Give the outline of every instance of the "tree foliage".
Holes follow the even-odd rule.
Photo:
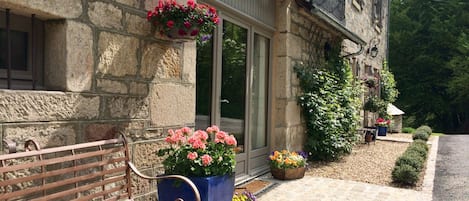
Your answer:
[[[468,83],[469,77],[469,13],[469,2],[465,0],[431,0],[427,1],[415,0],[393,0],[391,6],[390,35],[389,41],[390,49],[389,60],[391,68],[395,75],[400,94],[397,104],[406,112],[406,123],[414,127],[423,124],[430,124],[437,130],[449,132],[462,130],[469,131],[469,87]]]

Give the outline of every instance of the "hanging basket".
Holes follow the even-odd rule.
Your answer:
[[[167,37],[173,40],[175,40],[190,41],[195,40],[198,35],[198,29],[197,27],[195,28],[187,29],[173,28],[169,30],[166,34]],[[195,35],[194,32],[197,31],[197,32]]]

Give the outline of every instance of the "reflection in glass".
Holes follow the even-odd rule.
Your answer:
[[[197,49],[196,72],[196,120],[195,125],[197,131],[199,129],[204,130],[210,125],[211,106],[212,82],[213,56],[213,38],[208,40],[197,44]]]
[[[222,56],[222,76],[220,104],[221,104],[220,115],[221,113],[220,125],[221,129],[226,131],[236,137],[240,151],[244,153],[244,147],[245,143],[244,136],[245,116],[246,70],[246,57],[247,51],[246,47],[247,41],[247,29],[243,28],[225,20],[223,23],[223,33]]]
[[[250,90],[251,88],[250,99],[250,116],[249,121],[251,138],[252,144],[252,150],[265,147],[267,146],[266,127],[266,119],[267,97],[267,71],[269,63],[269,39],[259,35],[255,34],[254,38],[253,61],[253,65],[251,71],[251,82]]]

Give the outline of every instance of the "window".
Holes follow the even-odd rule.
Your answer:
[[[383,8],[382,0],[373,0],[372,16],[373,24],[375,25],[375,29],[379,32],[380,32],[383,25],[382,22],[382,6]]]
[[[44,25],[43,21],[38,19],[33,15],[29,16],[25,16],[14,14],[12,10],[2,10],[0,13],[0,88],[13,89],[39,89],[43,84],[43,52],[44,42],[43,38],[44,34]]]

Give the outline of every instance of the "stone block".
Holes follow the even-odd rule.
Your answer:
[[[288,101],[287,103],[285,113],[286,111],[286,121],[287,125],[297,125],[301,123],[301,108],[298,104],[296,100],[292,100],[294,101]]]
[[[130,89],[129,93],[135,95],[148,95],[149,91],[148,86],[150,84],[146,83],[132,82],[131,81],[129,89],[130,87]]]
[[[271,150],[282,150],[287,148],[286,142],[287,144],[286,133],[286,128],[282,127],[279,128],[275,128],[274,132],[273,141],[272,143],[271,141]]]
[[[145,119],[149,117],[149,104],[147,98],[125,97],[120,97],[117,96],[113,97],[105,97],[106,101],[107,111],[109,111],[109,118],[113,118],[134,119]]]
[[[86,126],[85,127],[84,131],[85,135],[85,141],[88,142],[103,140],[108,139],[113,139],[117,137],[118,135],[119,129],[115,124],[111,124],[102,123],[98,124],[90,124]]]
[[[286,107],[287,103],[286,99],[281,99],[277,98],[275,101],[275,113],[274,117],[275,123],[275,127],[281,127],[286,126]]]
[[[42,0],[38,1],[24,0],[0,0],[0,5],[2,5],[2,8],[10,8],[13,13],[22,13],[35,14],[40,17],[47,19],[74,18],[78,18],[82,14],[83,10],[82,0],[66,0],[68,1],[60,0]]]
[[[183,75],[182,77],[184,82],[189,82],[187,83],[195,84],[196,80],[196,55],[197,57],[196,45],[195,41],[193,42],[186,42],[184,43],[183,56],[183,60],[182,58],[183,64]]]
[[[305,142],[306,136],[306,135],[302,127],[300,126],[292,126],[287,129],[287,149],[290,150],[303,150],[303,143]]]
[[[120,81],[117,81],[105,79],[97,79],[97,89],[104,92],[111,93],[126,94],[128,93],[128,89],[126,84]]]
[[[291,66],[291,59],[288,57],[276,57],[274,62],[274,73],[273,77],[275,77],[276,81],[274,85],[273,85],[275,93],[275,97],[278,98],[286,98],[290,96],[291,92],[291,72],[293,68],[293,66]]]
[[[151,192],[156,192],[157,182],[156,180],[150,180],[141,178],[135,175],[132,175],[131,179],[133,180],[131,182],[132,186],[132,190],[134,201],[151,201],[155,199],[156,195],[155,194],[152,198],[151,194],[147,194]],[[136,167],[144,174],[150,176],[156,176],[156,175],[153,169],[143,169],[139,167]]]
[[[290,1],[276,1],[276,26],[278,31],[281,32],[288,32],[290,31],[291,23],[291,6],[292,2]]]
[[[139,42],[137,38],[130,37],[111,33],[107,32],[102,32],[99,34],[98,51],[99,59],[98,68],[98,72],[104,75],[121,76],[131,75],[135,75],[137,71],[137,51],[139,44]]]
[[[140,0],[116,0],[116,2],[124,4],[135,8],[139,8],[140,2]]]
[[[140,168],[145,169],[145,168],[160,167],[162,166],[162,162],[164,159],[164,157],[160,157],[156,155],[158,150],[163,148],[167,148],[168,146],[164,140],[156,140],[158,141],[144,142],[140,143],[136,143],[132,145],[132,160],[135,165]]]
[[[148,79],[154,77],[164,79],[180,79],[182,71],[181,50],[174,47],[163,46],[163,45],[156,43],[152,43],[150,44],[146,44],[143,50],[141,76]]]
[[[11,124],[4,127],[4,138],[9,139],[18,143],[18,148],[24,147],[24,142],[29,139],[33,139],[43,148],[50,147],[54,147],[67,145],[76,144],[76,138],[78,126],[69,124]]]
[[[66,35],[67,29],[65,20],[58,21],[50,21],[45,23],[45,40],[44,38],[45,46],[44,58],[45,74],[44,72],[45,80],[45,85],[50,89],[65,90],[66,82],[67,51],[65,51],[67,42]]]
[[[92,31],[90,27],[84,24],[70,20],[64,21],[60,21],[46,22],[45,53],[45,67],[46,85],[48,88],[68,91],[73,91],[77,92],[90,90],[92,81],[94,61],[93,54],[93,40]]]
[[[100,27],[119,29],[123,28],[121,21],[122,21],[122,10],[115,6],[109,3],[106,3],[97,1],[95,2],[90,2],[89,5],[88,11],[88,15],[92,23]]]
[[[126,29],[128,33],[131,33],[143,36],[151,34],[151,23],[147,21],[148,20],[144,17],[141,17],[136,15],[128,14],[127,12],[126,17],[126,21],[127,27]]]
[[[158,1],[160,0],[144,0],[144,9],[147,10],[152,10],[158,5]],[[187,1],[185,0],[176,0],[177,3],[182,4],[186,4]],[[197,2],[196,0],[195,2]]]
[[[151,113],[151,124],[160,127],[164,126],[183,125],[195,122],[195,88],[193,85],[189,86],[178,85],[172,84],[160,84],[153,86],[150,93],[151,99],[150,107]]]
[[[90,119],[96,119],[99,115],[100,100],[98,96],[89,96],[74,94],[60,92],[34,91],[0,91],[0,122],[14,122],[47,121],[68,120],[79,119],[83,120]]]
[[[94,63],[93,50],[93,39],[92,32],[91,28],[87,25],[78,22],[72,21],[67,21],[67,39],[66,44],[67,60],[66,58],[67,67],[65,76],[67,80],[66,81],[66,91],[85,91],[90,90],[92,82],[93,70]]]

